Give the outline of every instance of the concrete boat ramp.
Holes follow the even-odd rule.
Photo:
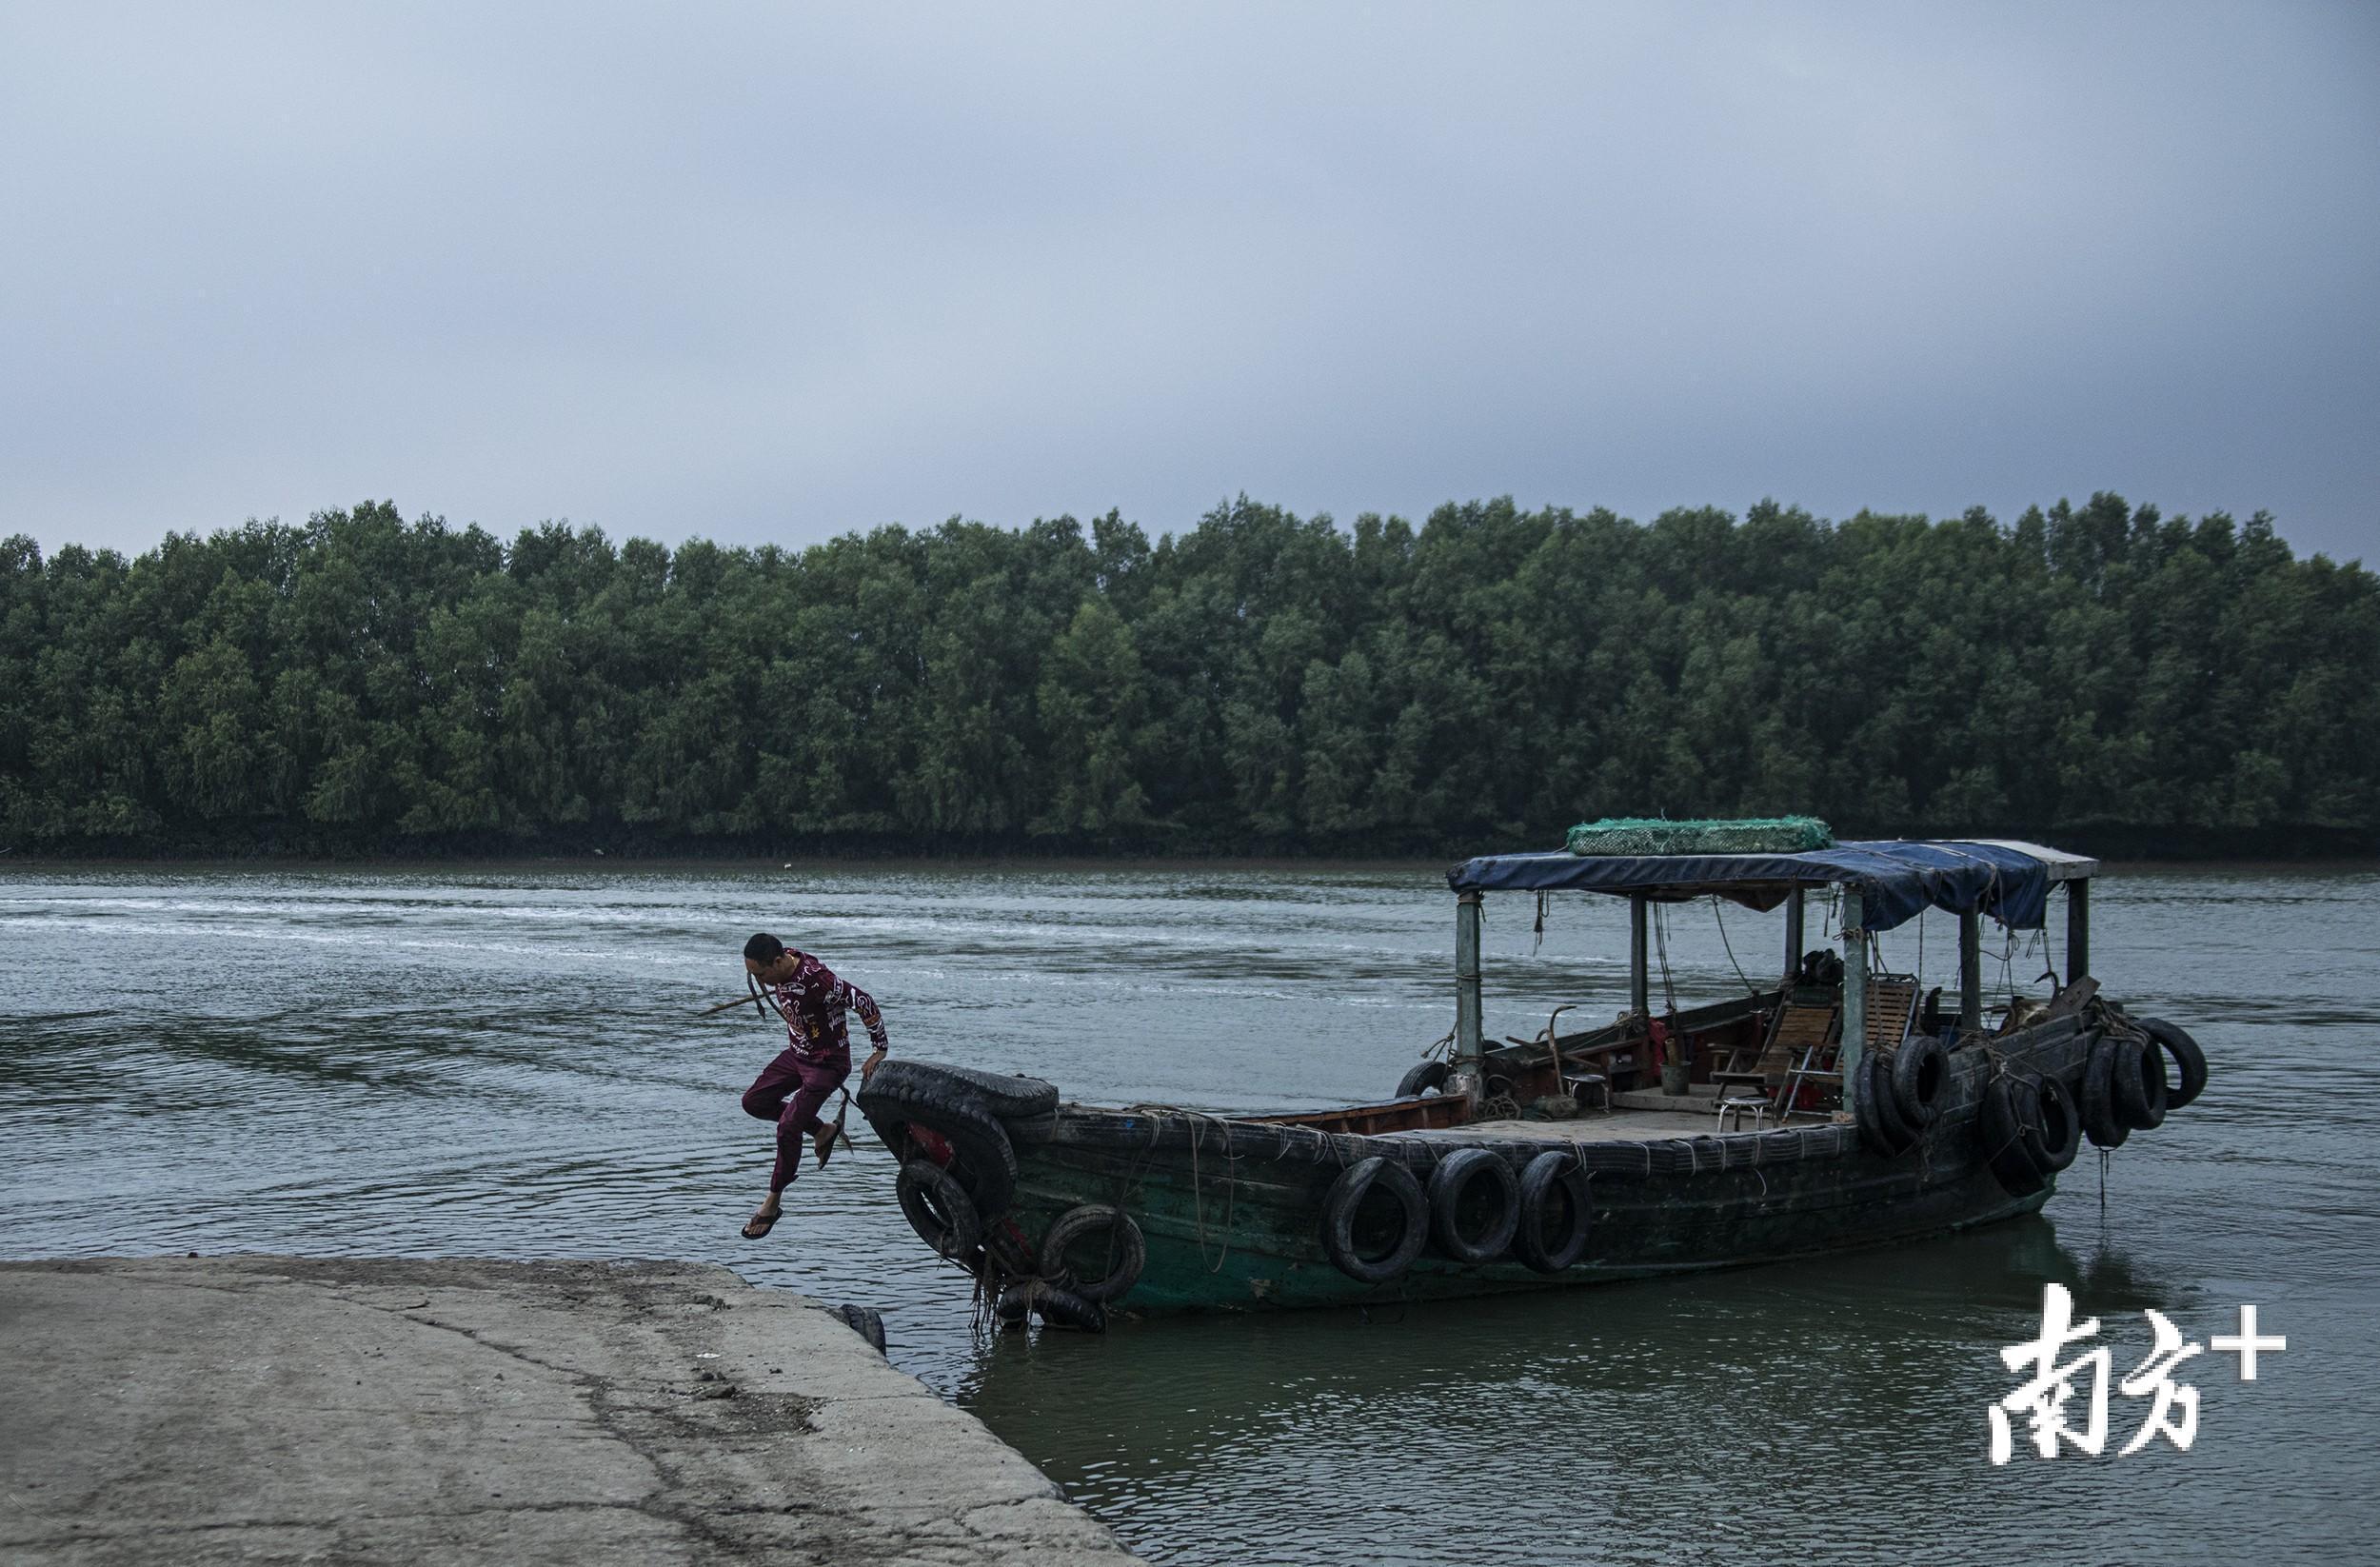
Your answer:
[[[752,1289],[725,1269],[692,1264],[232,1258],[0,1263],[0,1562],[711,1563],[1127,1563],[1136,1559],[986,1427],[892,1367],[842,1321],[802,1297]]]

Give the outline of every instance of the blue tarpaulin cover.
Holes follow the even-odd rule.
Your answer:
[[[1888,841],[1842,842],[1829,849],[1788,854],[1618,856],[1577,856],[1566,851],[1478,857],[1447,873],[1455,891],[1524,891],[1575,889],[1618,894],[1643,892],[1662,902],[1716,894],[1757,909],[1781,903],[1792,884],[1839,884],[1862,896],[1862,926],[1872,930],[1892,929],[1931,905],[1951,911],[1979,910],[2012,928],[2037,928],[2044,923],[2050,875],[2044,861],[2007,845],[1968,841]]]

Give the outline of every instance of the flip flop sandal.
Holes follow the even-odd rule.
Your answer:
[[[755,1240],[765,1238],[783,1215],[781,1210],[775,1214],[765,1216],[754,1215],[738,1233],[743,1239]]]
[[[816,1167],[823,1168],[831,1158],[839,1142],[845,1146],[850,1146],[850,1141],[843,1127],[849,1107],[847,1100],[829,1131],[829,1135],[823,1143],[815,1145]]]

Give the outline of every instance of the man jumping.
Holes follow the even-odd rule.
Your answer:
[[[818,958],[786,945],[770,934],[753,934],[744,947],[744,964],[788,1028],[789,1046],[772,1061],[742,1098],[745,1113],[776,1123],[776,1153],[767,1197],[739,1233],[754,1240],[768,1235],[781,1215],[783,1190],[796,1179],[805,1132],[815,1136],[818,1160],[823,1165],[832,1152],[837,1128],[818,1116],[821,1105],[847,1078],[852,1066],[845,1011],[856,1011],[867,1029],[874,1048],[861,1068],[863,1083],[886,1057],[889,1042],[880,1010],[870,995],[840,980]]]

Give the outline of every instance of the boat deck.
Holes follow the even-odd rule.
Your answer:
[[[1578,1142],[1633,1141],[1713,1135],[1716,1130],[1716,1110],[1697,1114],[1676,1111],[1638,1111],[1620,1109],[1608,1114],[1591,1112],[1570,1120],[1507,1120],[1478,1121],[1443,1128],[1418,1129],[1384,1134],[1388,1136],[1469,1141],[1486,1138],[1508,1138],[1537,1141],[1563,1140]],[[1746,1133],[1752,1130],[1747,1117]]]
[[[1502,1120],[1477,1121],[1451,1127],[1409,1130],[1386,1135],[1439,1139],[1512,1138],[1537,1141],[1562,1140],[1577,1142],[1632,1141],[1695,1137],[1744,1135],[1779,1129],[1780,1122],[1772,1115],[1755,1126],[1748,1113],[1739,1127],[1720,1128],[1716,1095],[1700,1084],[1684,1101],[1652,1092],[1616,1093],[1610,1111],[1588,1111],[1571,1120]],[[1788,1125],[1804,1126],[1825,1123],[1826,1116],[1798,1112]]]

